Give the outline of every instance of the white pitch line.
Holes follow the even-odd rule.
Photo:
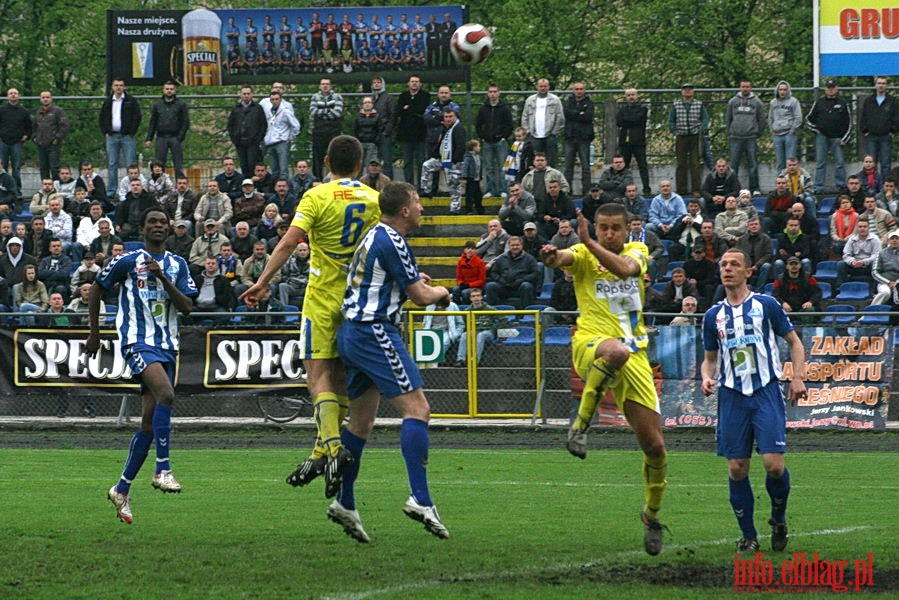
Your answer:
[[[615,553],[603,558],[580,563],[563,563],[523,569],[480,573],[469,573],[457,575],[454,579],[469,582],[493,581],[500,578],[505,579],[526,576],[537,572],[558,571],[591,568],[626,558],[645,555],[644,551],[631,550]],[[397,594],[449,583],[446,579],[431,579],[428,580],[332,596],[323,596],[321,600],[363,600],[387,594]],[[836,529],[828,529],[790,534],[791,538],[827,535],[840,535],[873,528],[873,526],[854,526]],[[684,545],[672,545],[665,548],[667,552],[696,547],[703,547],[733,544],[733,538],[721,538],[714,540],[706,540]]]

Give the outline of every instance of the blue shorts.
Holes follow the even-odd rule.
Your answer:
[[[165,370],[169,380],[173,387],[175,383],[177,353],[171,350],[161,349],[139,343],[127,346],[122,349],[123,356],[135,377],[141,382],[141,392],[146,392],[147,388],[142,379],[141,375],[148,366],[154,363],[160,363]]]
[[[718,387],[718,424],[716,432],[717,454],[729,459],[751,458],[753,441],[759,454],[786,452],[786,415],[784,397],[780,382],[775,380],[764,387],[747,396],[728,388]]]
[[[385,322],[362,322],[344,321],[338,330],[337,339],[337,349],[345,366],[348,397],[352,400],[358,398],[374,384],[385,398],[393,398],[413,391],[423,386],[423,381],[418,367],[410,355],[396,326]]]

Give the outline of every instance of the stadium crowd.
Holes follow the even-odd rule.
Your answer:
[[[578,211],[591,223],[598,206],[620,202],[631,213],[628,240],[646,243],[650,256],[646,309],[669,313],[683,313],[685,299],[695,299],[699,313],[724,296],[716,262],[729,247],[742,248],[752,259],[750,286],[773,294],[789,312],[820,311],[824,301],[850,289],[868,304],[899,306],[898,167],[891,168],[892,134],[899,132],[899,106],[880,76],[854,118],[835,81],[826,81],[823,95],[804,111],[786,81],[778,82],[767,109],[746,80],[728,103],[724,117],[729,143],[729,156],[713,159],[708,142],[710,113],[687,82],[670,108],[667,122],[676,147],[676,177],[651,184],[646,158],[647,110],[636,89],[627,89],[617,111],[618,151],[596,181],[592,181],[589,156],[598,112],[583,83],[575,82],[564,99],[550,92],[550,81],[541,78],[523,106],[518,124],[497,85],[491,85],[473,123],[463,123],[449,86],[439,86],[433,97],[414,74],[401,94],[390,94],[377,74],[346,132],[346,102],[324,76],[304,115],[283,96],[284,85],[275,83],[259,102],[250,86],[241,87],[238,102],[227,116],[227,130],[235,152],[221,161],[221,171],[195,192],[184,172],[182,145],[190,130],[190,110],[170,82],[151,106],[144,144],[155,152],[146,172],[137,161],[138,133],[145,107],[116,79],[98,114],[98,126],[106,141],[106,180],[84,159],[76,172],[59,161],[70,122],[49,91],[42,92],[36,113],[23,108],[17,89],[9,89],[0,119],[0,310],[43,313],[45,321],[54,312],[83,310],[79,289],[116,256],[139,246],[139,217],[146,208],[159,207],[168,215],[172,232],[164,247],[187,260],[200,290],[197,310],[223,313],[241,309],[240,294],[255,283],[289,224],[300,196],[328,179],[323,158],[329,142],[340,133],[352,133],[364,144],[366,172],[360,180],[378,190],[393,178],[394,146],[401,152],[404,180],[417,183],[422,198],[437,195],[441,171],[449,188],[451,214],[485,213],[483,198],[502,197],[502,206],[480,239],[465,245],[457,265],[454,303],[465,306],[476,288],[487,305],[569,304],[554,288],[568,277],[539,263],[539,249],[547,242],[563,250],[577,243]],[[271,285],[272,296],[263,311],[302,306],[309,269],[309,245],[302,243]],[[24,143],[37,146],[41,185],[31,196],[23,194],[21,176]],[[759,181],[758,139],[768,132],[773,138],[777,176],[771,181]],[[796,134],[803,125],[815,134],[816,166],[814,176],[799,165]],[[864,137],[865,155],[860,172],[847,175],[842,149],[855,132]],[[311,157],[290,162],[290,148],[305,121],[313,127]],[[826,187],[828,167],[834,170],[834,187]],[[116,295],[110,292],[105,303],[113,307]],[[635,161],[641,187],[630,169]],[[170,155],[173,176],[166,171]]]

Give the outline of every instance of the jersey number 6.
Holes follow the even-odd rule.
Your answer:
[[[345,247],[354,247],[363,232],[365,223],[360,215],[365,213],[366,208],[364,203],[355,203],[347,206],[345,210],[345,216],[342,234],[340,240],[341,245]]]

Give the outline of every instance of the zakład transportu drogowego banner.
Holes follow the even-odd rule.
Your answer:
[[[880,429],[885,427],[893,362],[893,336],[891,328],[854,328],[815,327],[799,329],[806,354],[808,398],[787,407],[788,428]],[[307,385],[300,375],[298,339],[295,331],[284,329],[218,330],[207,327],[183,327],[176,383],[179,394],[229,396],[254,393],[271,388],[302,388]],[[41,392],[66,387],[90,387],[100,394],[122,395],[123,390],[139,391],[132,380],[112,330],[102,331],[102,347],[97,357],[88,359],[83,352],[87,329],[6,329],[0,330],[0,395]],[[651,341],[648,354],[655,374],[665,427],[716,426],[716,395],[707,398],[700,392],[700,365],[703,353],[698,327],[661,327]],[[604,425],[626,425],[612,401],[601,404],[600,423]],[[780,356],[788,357],[786,342],[779,340]],[[792,373],[792,364],[785,362],[785,377]],[[442,412],[438,400],[433,400],[433,411]]]
[[[336,83],[368,82],[374,73],[394,82],[406,81],[411,73],[427,73],[427,79],[444,82],[465,81],[468,70],[454,61],[449,53],[449,39],[456,28],[467,21],[464,6],[392,6],[378,7],[212,10],[107,11],[107,79],[121,78],[129,85],[160,85],[170,79],[188,86],[211,86],[264,83],[278,81],[293,83],[317,83],[322,76],[331,75]]]
[[[825,76],[899,75],[899,0],[819,0],[819,22],[818,37],[821,74]]]

